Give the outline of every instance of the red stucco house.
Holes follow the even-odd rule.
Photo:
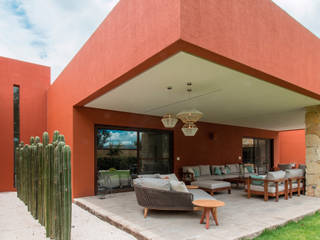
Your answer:
[[[212,0],[122,0],[116,6],[54,82],[50,86],[50,68],[0,57],[1,109],[0,127],[1,131],[0,144],[2,153],[0,173],[0,191],[14,191],[14,112],[13,87],[20,86],[20,140],[27,142],[31,135],[39,135],[46,130],[50,133],[57,129],[65,135],[67,142],[72,147],[72,181],[73,197],[95,195],[97,176],[97,155],[96,136],[99,129],[137,132],[138,136],[144,132],[159,132],[170,135],[167,148],[172,171],[179,175],[182,166],[196,164],[222,164],[240,162],[244,159],[243,139],[268,139],[270,160],[274,168],[279,163],[308,164],[307,184],[314,186],[306,189],[309,195],[319,195],[320,173],[315,171],[306,148],[316,149],[320,147],[316,142],[305,141],[305,130],[316,137],[320,137],[320,132],[310,131],[309,127],[315,118],[320,120],[319,107],[305,108],[320,104],[320,43],[319,39],[269,0],[226,1]],[[167,113],[177,113],[188,108],[195,108],[204,114],[197,124],[198,131],[194,137],[185,136],[181,130],[181,121],[172,129],[164,128],[160,118]],[[192,82],[192,93],[186,92],[188,82]],[[141,151],[137,156],[138,171],[142,156]],[[305,112],[311,116],[305,119]],[[318,177],[310,178],[309,173]]]

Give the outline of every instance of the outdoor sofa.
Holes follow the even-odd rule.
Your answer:
[[[245,177],[249,177],[252,173],[256,172],[255,171],[254,165],[250,164],[244,164],[234,163],[236,164],[216,165],[204,165],[188,166],[184,166],[182,169],[183,175],[183,179],[187,179],[187,178],[191,179],[191,183],[192,181],[213,180],[223,180],[233,178]]]
[[[158,175],[152,176],[154,175],[144,176],[140,175],[139,178],[133,180],[134,189],[136,196],[138,204],[144,208],[144,216],[146,219],[149,209],[156,210],[171,210],[186,211],[201,210],[192,204],[192,201],[200,199],[205,199],[214,200],[216,199],[204,191],[200,189],[188,189],[183,182],[178,181],[174,174],[168,177],[162,177],[162,178]]]

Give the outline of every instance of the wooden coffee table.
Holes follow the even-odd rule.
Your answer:
[[[206,226],[207,230],[209,228],[210,214],[211,213],[216,224],[217,225],[218,225],[217,214],[217,207],[221,207],[225,205],[225,203],[221,201],[215,200],[196,200],[192,202],[195,206],[197,206],[203,208],[203,212],[200,222],[201,225],[204,221],[205,216],[206,218]]]

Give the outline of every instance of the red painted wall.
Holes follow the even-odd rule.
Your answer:
[[[29,137],[32,135],[41,135],[44,130],[45,132],[47,125],[47,93],[50,83],[50,68],[48,67],[38,65],[1,57],[0,58],[0,143],[1,148],[0,169],[0,192],[5,191],[14,191],[13,182],[14,163],[13,130],[13,85],[20,85],[20,138],[25,142],[29,142]]]
[[[242,136],[274,139],[275,145],[275,162],[279,162],[278,155],[278,133],[273,131],[269,131],[215,124],[203,123],[201,122],[196,125],[200,128],[198,132],[194,137],[185,137],[181,130],[181,123],[176,126],[174,130],[174,167],[175,173],[179,176],[181,167],[186,165],[209,164],[222,164],[239,162],[238,156],[242,156]],[[164,129],[159,117],[104,110],[89,108],[76,108],[74,111],[75,116],[74,149],[74,165],[73,169],[74,173],[74,197],[94,195],[94,170],[95,166],[94,159],[94,125],[98,124],[115,126],[160,129]],[[214,141],[208,137],[211,131],[214,135]],[[179,161],[175,160],[178,156],[182,159]]]
[[[280,163],[288,163],[305,164],[305,158],[306,154],[305,149],[305,130],[295,130],[291,131],[285,131],[279,132],[279,136],[280,158]]]

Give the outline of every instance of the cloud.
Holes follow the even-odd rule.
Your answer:
[[[274,4],[275,3],[288,13],[291,16],[312,32],[319,38],[320,36],[320,22],[318,18],[320,11],[320,0],[273,0]]]
[[[51,70],[52,81],[54,81],[59,74],[72,58],[78,51],[116,4],[120,0],[23,0],[0,0],[0,52],[1,56],[13,58],[50,66]],[[320,36],[320,22],[317,18],[317,15],[320,11],[320,0],[273,0],[277,4],[318,36]]]
[[[118,0],[93,0],[89,1],[85,0],[30,0],[26,1],[20,0],[0,0],[0,52],[1,56],[13,58],[50,66],[51,70],[52,81],[54,81],[59,74],[72,58],[79,50],[107,15],[118,2]]]

